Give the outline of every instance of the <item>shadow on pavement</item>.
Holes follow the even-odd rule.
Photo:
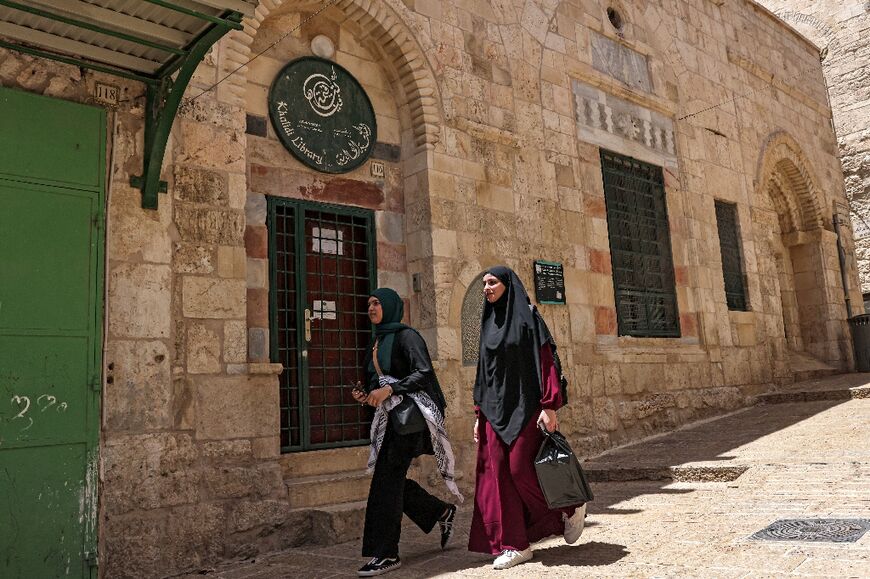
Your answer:
[[[550,548],[535,549],[535,560],[546,566],[557,566],[568,565],[572,567],[601,566],[615,563],[625,557],[629,552],[624,545],[593,541],[574,545],[561,545]]]

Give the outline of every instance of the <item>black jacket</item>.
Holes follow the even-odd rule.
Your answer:
[[[408,392],[425,391],[439,407],[443,415],[446,410],[446,401],[434,371],[426,343],[416,330],[410,328],[397,331],[391,354],[391,366],[390,375],[400,380],[392,385],[393,393],[402,394]],[[369,369],[372,351],[368,349],[363,368],[367,368],[366,375],[366,391],[370,392],[379,387],[377,374]]]

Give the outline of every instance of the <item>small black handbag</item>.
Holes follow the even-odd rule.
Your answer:
[[[564,436],[559,431],[548,432],[542,427],[544,439],[535,460],[535,468],[539,484],[550,509],[575,506],[591,501],[594,497],[578,460]]]
[[[400,435],[406,435],[421,432],[427,429],[427,425],[424,416],[413,398],[407,395],[402,395],[402,401],[389,412],[390,418],[390,422],[395,432]],[[376,340],[373,350],[373,364],[379,377],[384,376],[378,362],[377,353],[378,344]]]
[[[405,395],[400,403],[390,411],[390,421],[395,432],[400,435],[406,435],[424,431],[427,427],[425,419],[414,399],[409,396]]]

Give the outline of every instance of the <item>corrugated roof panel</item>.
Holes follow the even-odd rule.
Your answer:
[[[5,21],[9,23],[50,34],[57,37],[83,43],[162,64],[174,57],[173,53],[156,49],[129,41],[86,29],[59,22],[24,12],[14,11],[0,7],[0,21]]]
[[[166,0],[172,4],[194,13],[190,14],[144,0],[14,0],[23,6],[17,8],[0,6],[0,34],[15,44],[25,45],[72,57],[121,67],[137,73],[153,74],[164,65],[177,58],[175,54],[160,47],[169,47],[185,51],[198,37],[216,24],[207,18],[221,18],[231,10],[252,16],[257,0]],[[139,39],[162,46],[157,47],[139,43]],[[133,37],[133,41],[117,37],[118,33]],[[101,32],[90,28],[101,28],[111,32]]]

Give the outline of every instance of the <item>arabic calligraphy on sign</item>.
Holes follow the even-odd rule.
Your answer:
[[[323,117],[328,117],[340,111],[343,103],[340,94],[341,90],[339,86],[335,81],[336,75],[333,67],[331,79],[322,74],[313,74],[306,79],[303,86],[303,92],[313,111],[317,114]]]
[[[288,151],[304,164],[321,172],[343,173],[353,170],[367,160],[373,149],[377,138],[375,114],[368,96],[355,78],[341,66],[320,58],[306,57],[291,62],[283,68],[273,82],[269,96],[270,117],[277,136]]]

